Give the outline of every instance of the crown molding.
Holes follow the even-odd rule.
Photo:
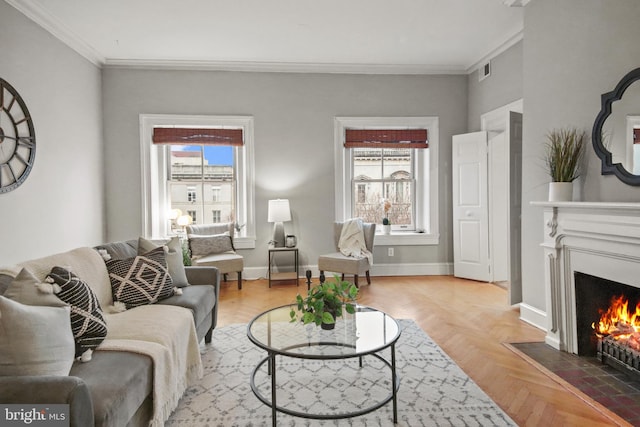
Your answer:
[[[436,74],[466,74],[465,68],[461,66],[439,66],[424,64],[366,64],[310,63],[280,62],[234,61],[179,60],[157,60],[105,59],[104,68],[119,68],[165,70],[227,71],[262,72],[307,73],[354,74],[390,74],[413,75]]]
[[[77,35],[47,11],[40,7],[31,3],[27,0],[4,0],[10,5],[50,33],[79,54],[98,67],[102,67],[106,59],[101,55],[92,47],[86,43]]]

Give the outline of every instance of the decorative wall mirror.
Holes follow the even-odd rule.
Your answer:
[[[613,91],[603,94],[601,100],[601,110],[596,117],[592,133],[592,140],[594,149],[602,163],[602,175],[614,174],[623,182],[630,185],[640,185],[640,83],[633,84],[640,79],[640,68],[636,68],[623,77]]]

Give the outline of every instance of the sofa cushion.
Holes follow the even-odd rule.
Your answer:
[[[188,240],[192,259],[193,258],[213,254],[217,254],[232,251],[234,250],[231,236],[226,233],[225,234],[209,235],[189,235]]]
[[[142,305],[153,304],[174,294],[172,281],[167,269],[164,247],[159,247],[149,252],[130,258],[119,260],[111,260],[106,262],[112,289],[114,301],[123,302],[128,309]]]
[[[72,272],[62,267],[54,267],[51,271],[48,277],[52,282],[60,286],[60,291],[56,292],[56,296],[61,300],[71,305],[71,325],[76,343],[76,356],[79,356],[87,350],[96,348],[105,338],[107,334],[107,325],[105,321],[101,307],[95,295],[88,285]]]
[[[192,261],[195,266],[210,266],[218,268],[220,274],[223,274],[242,271],[244,262],[242,256],[234,252],[225,252],[225,253],[209,255],[198,258]]]
[[[196,327],[212,312],[216,301],[215,290],[214,286],[200,285],[198,286],[191,286],[182,289],[182,295],[175,295],[160,302],[160,304],[173,305],[189,308],[192,312]]]
[[[75,345],[71,327],[69,307],[56,307],[34,306],[25,305],[0,295],[0,376],[45,375],[56,375],[67,376],[74,361]]]
[[[182,245],[179,237],[175,236],[166,243],[168,250],[166,254],[167,267],[174,286],[179,287],[184,287],[189,285],[186,275],[183,260]],[[138,240],[138,255],[143,254],[157,248],[159,245],[147,239],[140,237]]]
[[[93,353],[92,363],[86,364],[75,362],[68,374],[82,379],[89,389],[92,399],[96,427],[111,426],[125,426],[145,399],[152,393],[153,365],[151,358],[143,354],[119,351],[103,351],[99,349]]]
[[[42,289],[51,289],[50,285],[39,280],[29,271],[24,267],[17,276],[13,279],[4,293],[4,296],[20,303],[28,305],[48,306],[59,307],[68,305],[51,292],[46,292]]]

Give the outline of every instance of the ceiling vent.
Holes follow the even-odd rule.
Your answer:
[[[480,82],[489,76],[490,76],[491,72],[491,62],[487,61],[479,67],[478,72],[478,78]]]

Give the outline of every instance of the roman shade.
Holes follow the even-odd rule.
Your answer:
[[[346,129],[345,134],[345,148],[428,148],[427,129]]]
[[[243,129],[194,128],[168,127],[156,127],[153,131],[153,135],[152,140],[154,144],[188,145],[195,144],[219,145],[230,146],[243,146]]]

